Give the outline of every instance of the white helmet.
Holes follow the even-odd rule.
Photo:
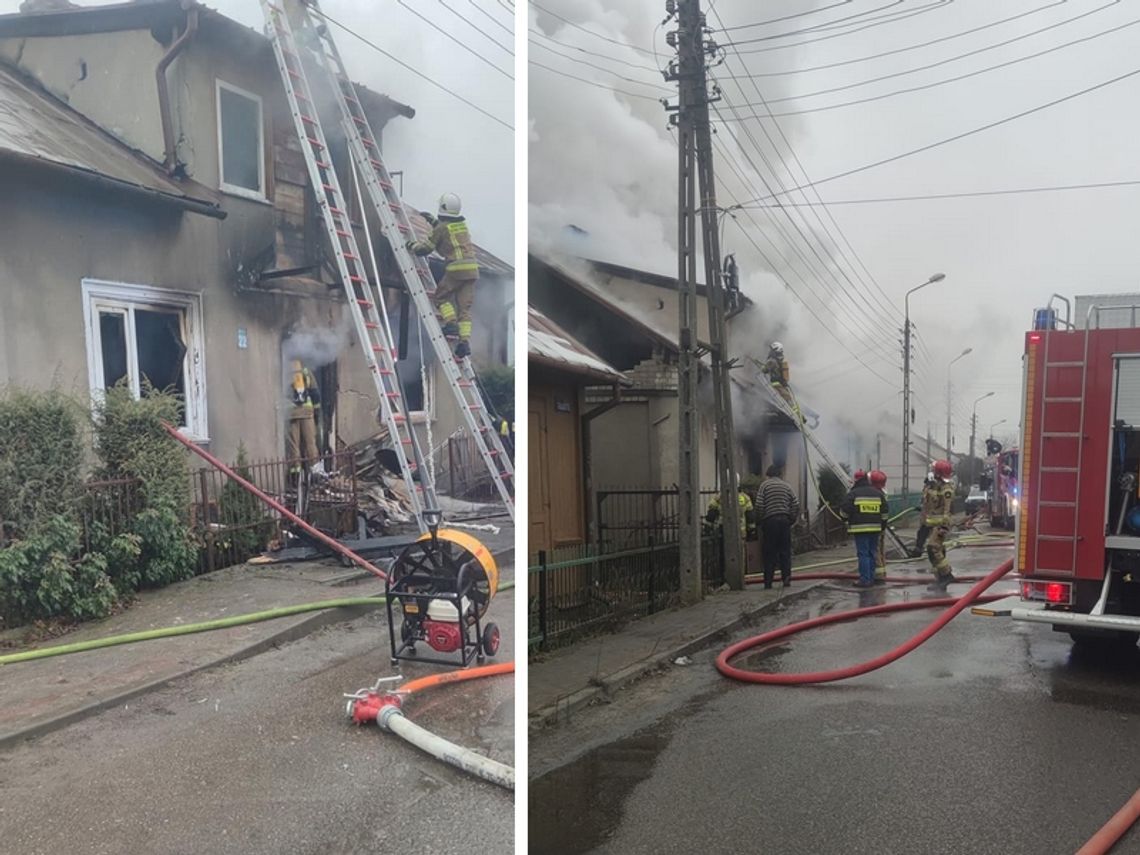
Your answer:
[[[783,355],[784,349],[782,343],[778,342],[772,342],[770,346],[770,350],[778,355]]]
[[[461,205],[460,197],[453,193],[445,193],[440,198],[438,211],[439,215],[456,216],[460,215]]]

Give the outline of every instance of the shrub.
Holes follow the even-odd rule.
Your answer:
[[[273,521],[265,511],[262,502],[232,480],[226,479],[219,498],[219,519],[229,530],[226,534],[227,544],[241,560],[263,551],[269,540],[273,529]],[[251,479],[246,450],[243,442],[239,447],[238,454],[233,469],[246,480]]]

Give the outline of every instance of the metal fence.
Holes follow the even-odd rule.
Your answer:
[[[597,530],[596,550],[610,552],[647,546],[651,539],[657,545],[676,543],[679,537],[679,501],[677,489],[649,489],[607,488],[595,490],[595,518]],[[700,514],[703,519],[709,504],[719,493],[715,490],[700,490]]]
[[[98,541],[111,539],[129,530],[133,517],[144,507],[143,483],[141,479],[123,478],[87,482],[84,486],[85,492],[81,510],[82,546],[85,552],[92,550]]]
[[[529,637],[531,649],[549,649],[633,617],[651,614],[680,603],[680,574],[679,547],[675,542],[659,545],[651,538],[646,546],[622,551],[599,553],[586,546],[553,552],[539,551],[528,571]],[[723,578],[722,537],[712,536],[702,539],[702,566],[706,585],[717,586]]]
[[[193,474],[193,502],[191,510],[191,524],[202,545],[199,572],[208,572],[242,562],[265,550],[271,542],[282,540],[282,522],[280,516],[217,469],[205,466]],[[321,462],[327,478],[312,478],[305,517],[310,524],[338,538],[355,531],[358,504],[354,454],[346,452],[324,457]],[[288,508],[297,508],[297,472],[301,461],[284,459],[251,463],[235,468],[239,475]]]

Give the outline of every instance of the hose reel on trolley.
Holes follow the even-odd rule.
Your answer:
[[[386,584],[388,619],[392,664],[405,660],[465,667],[474,659],[481,663],[498,652],[501,632],[495,623],[483,621],[498,586],[498,569],[489,550],[476,539],[460,531],[438,528],[443,514],[437,510],[426,510],[423,515],[429,530],[401,553],[390,569]],[[416,655],[418,643],[424,643],[438,654],[458,654],[457,659]],[[398,638],[396,615],[400,616]]]

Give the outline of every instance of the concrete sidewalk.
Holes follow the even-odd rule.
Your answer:
[[[310,612],[256,623],[0,666],[0,747],[51,731],[188,675],[210,667],[251,657],[276,645],[295,640],[331,624],[348,621],[384,606],[365,605]],[[154,591],[143,592],[132,607],[105,620],[89,623],[62,637],[25,647],[13,644],[20,636],[20,630],[9,630],[0,637],[0,654],[213,620],[287,606],[350,597],[383,596],[384,583],[367,572],[329,562],[235,566]],[[502,581],[514,580],[513,548],[496,550]],[[498,596],[492,610],[513,609],[513,591]],[[376,639],[387,656],[387,637]]]
[[[810,590],[821,582],[795,583],[795,571],[823,562],[841,560],[845,563],[818,569],[846,572],[855,568],[854,547],[850,545],[798,555],[793,562],[793,587],[785,589],[777,585],[771,590],[764,590],[762,585],[748,585],[745,591],[723,591],[712,594],[696,605],[664,612],[634,620],[616,632],[600,635],[542,656],[528,664],[528,720],[532,729],[554,724],[595,701],[602,700],[643,675],[672,663],[675,659],[707,647],[760,614]]]

